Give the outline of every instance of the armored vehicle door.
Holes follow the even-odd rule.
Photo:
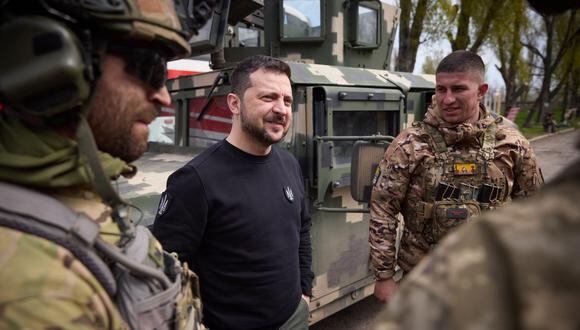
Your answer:
[[[309,87],[308,94],[312,97],[313,143],[312,153],[313,165],[310,181],[313,201],[312,205],[313,226],[311,231],[313,246],[313,269],[316,276],[313,290],[315,306],[311,306],[312,321],[324,317],[371,294],[374,282],[373,275],[370,271],[368,236],[369,218],[366,212],[367,206],[354,200],[351,195],[351,158],[355,141],[366,140],[398,134],[400,128],[404,97],[400,90],[374,87],[332,86]]]

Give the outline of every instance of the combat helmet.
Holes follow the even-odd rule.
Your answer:
[[[11,48],[0,53],[0,103],[4,103],[19,112],[38,117],[48,118],[81,106],[89,99],[94,81],[98,78],[99,59],[110,42],[138,47],[153,49],[166,60],[188,56],[190,52],[188,41],[205,23],[210,16],[216,0],[195,1],[185,0],[0,0],[0,44]]]
[[[162,76],[153,87],[161,88],[164,82],[165,60],[187,56],[191,53],[188,41],[211,16],[214,8],[220,0],[192,0],[0,0],[0,44],[6,48],[0,53],[0,103],[5,105],[0,114],[14,116],[31,125],[58,126],[71,122],[77,125],[77,138],[79,157],[83,157],[95,191],[113,209],[112,216],[124,233],[131,235],[134,229],[124,210],[127,206],[112,187],[101,165],[96,145],[86,118],[86,111],[100,73],[101,56],[117,47],[124,48],[126,52],[145,56],[153,53],[158,60],[153,65]]]

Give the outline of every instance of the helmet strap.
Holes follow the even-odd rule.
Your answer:
[[[79,151],[79,156],[85,158],[87,166],[86,168],[88,173],[91,178],[92,186],[96,193],[101,197],[104,202],[112,208],[112,218],[119,226],[123,237],[120,243],[122,245],[129,239],[133,237],[135,233],[135,226],[128,216],[128,204],[122,200],[112,186],[110,180],[106,175],[103,169],[99,158],[98,151],[92,132],[83,112],[80,117],[80,121],[77,131],[77,139]]]

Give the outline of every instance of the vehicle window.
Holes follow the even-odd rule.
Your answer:
[[[238,27],[238,32],[239,46],[242,47],[256,47],[260,46],[260,40],[259,38],[260,34],[258,30],[251,29],[243,27]]]
[[[358,15],[357,38],[358,44],[375,45],[378,43],[377,41],[378,21],[377,19],[378,15],[378,10],[360,5],[358,7]]]
[[[321,37],[321,15],[320,0],[283,0],[283,38],[298,38]]]
[[[367,136],[381,134],[383,135],[387,134],[387,116],[386,112],[378,111],[333,111],[333,136]],[[354,141],[334,141],[334,159],[336,164],[348,164],[351,160]]]

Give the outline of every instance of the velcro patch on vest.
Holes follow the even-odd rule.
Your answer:
[[[454,166],[454,174],[457,175],[473,175],[477,174],[478,168],[477,169],[477,164],[473,163],[455,163]]]
[[[469,215],[469,213],[468,209],[464,208],[448,208],[446,211],[446,217],[449,219],[467,219]]]

